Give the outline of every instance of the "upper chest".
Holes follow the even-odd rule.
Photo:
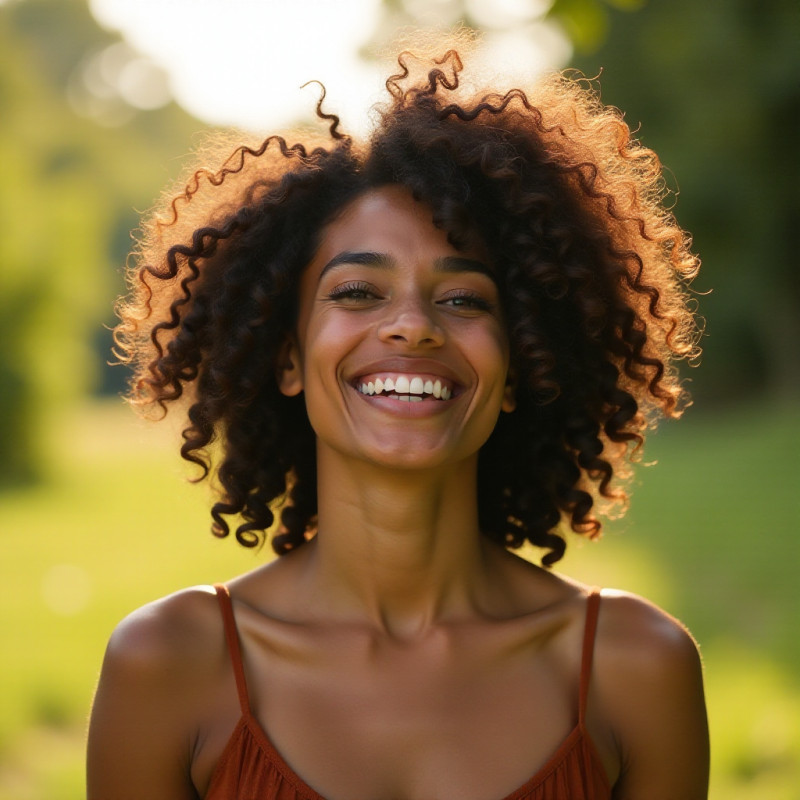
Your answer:
[[[555,618],[545,624],[470,626],[439,631],[414,642],[382,641],[358,631],[277,631],[244,621],[240,633],[250,709],[272,745],[303,780],[329,798],[357,799],[442,797],[500,798],[527,781],[554,753],[574,729],[577,719],[580,643],[569,623]],[[209,738],[207,752],[222,751],[226,737],[222,727]]]

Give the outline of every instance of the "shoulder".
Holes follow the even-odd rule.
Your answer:
[[[683,798],[705,798],[708,778],[708,731],[704,697],[702,667],[697,645],[685,626],[658,607],[638,596],[614,591],[604,591],[600,605],[589,708],[594,720],[603,720],[600,729],[608,733],[608,740],[613,742],[620,773],[614,797]],[[682,764],[681,770],[675,770],[674,764]]]
[[[646,599],[633,594],[612,590],[602,590],[595,654],[597,665],[617,674],[638,673],[643,670],[645,675],[658,675],[662,677],[698,672],[700,668],[700,658],[696,643],[686,627],[679,621]]]
[[[188,778],[191,756],[202,729],[207,708],[214,706],[225,667],[225,648],[222,622],[214,592],[210,587],[199,587],[174,594],[144,606],[123,619],[110,637],[92,708],[87,749],[88,797],[113,797],[184,798],[197,797]]]
[[[129,614],[115,627],[109,642],[109,647],[112,651],[144,648],[145,653],[153,654],[174,649],[182,645],[191,644],[195,637],[207,631],[213,620],[219,617],[219,605],[214,588],[209,586],[197,586],[182,590],[148,603]]]
[[[645,599],[628,593],[604,590],[601,600],[595,647],[593,681],[611,717],[621,726],[637,718],[640,713],[649,709],[655,714],[664,710],[666,704],[677,702],[684,704],[702,702],[702,666],[697,644],[685,626],[675,618]]]
[[[196,672],[218,648],[209,645],[222,645],[222,622],[215,591],[212,587],[199,586],[180,591],[145,605],[128,615],[117,625],[108,642],[103,670],[142,678],[148,676],[177,676],[184,666]]]

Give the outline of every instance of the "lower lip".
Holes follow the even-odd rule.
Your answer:
[[[420,401],[407,401],[382,395],[365,395],[353,387],[354,392],[369,405],[401,417],[412,418],[432,416],[442,412],[448,408],[454,398],[448,400],[432,399],[424,399]]]

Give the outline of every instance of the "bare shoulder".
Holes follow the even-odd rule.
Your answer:
[[[618,729],[624,729],[629,723],[644,724],[643,714],[649,714],[654,725],[668,713],[671,718],[681,709],[693,713],[702,707],[702,665],[697,645],[684,625],[649,601],[635,595],[612,591],[603,591],[595,648],[595,671],[593,679],[607,713]]]
[[[107,657],[116,662],[128,663],[133,668],[146,669],[196,656],[207,650],[208,638],[217,634],[220,628],[218,604],[213,587],[199,586],[180,591],[142,606],[127,616],[117,625],[110,638],[107,650]]]
[[[224,639],[220,612],[213,588],[200,586],[178,592],[147,604],[128,615],[117,625],[108,642],[95,701],[95,713],[98,706],[122,704],[126,698],[134,703],[137,713],[143,713],[149,704],[155,711],[168,709],[176,720],[189,714],[208,684],[219,678],[220,671],[226,664]]]
[[[633,594],[612,590],[603,590],[602,595],[597,646],[598,657],[613,663],[626,671],[643,669],[664,672],[683,669],[694,670],[699,668],[700,660],[696,642],[682,623],[646,599]]]
[[[596,711],[605,721],[617,746],[620,775],[614,794],[615,799],[646,797],[656,800],[679,797],[689,800],[705,798],[707,794],[708,770],[708,732],[704,697],[702,666],[697,645],[685,626],[658,607],[638,596],[614,591],[603,591],[597,631],[592,693]]]
[[[213,690],[226,663],[221,620],[213,590],[209,587],[198,587],[174,594],[144,606],[123,619],[110,637],[92,709],[87,750],[87,775],[88,797],[119,800],[138,797],[160,798],[192,798],[196,796],[189,776],[191,752],[199,734],[203,708],[211,701]]]

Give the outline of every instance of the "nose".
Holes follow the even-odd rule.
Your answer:
[[[435,318],[435,309],[425,305],[423,298],[414,298],[390,307],[386,316],[379,325],[379,338],[385,342],[403,343],[411,347],[433,347],[440,346],[444,341],[444,332]]]

